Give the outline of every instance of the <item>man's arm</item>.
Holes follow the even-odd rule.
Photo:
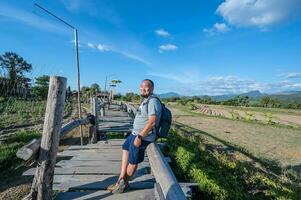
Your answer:
[[[148,118],[148,122],[143,129],[139,134],[142,138],[146,137],[154,127],[156,123],[156,115],[150,115]],[[139,147],[141,144],[141,139],[137,138],[139,137],[137,136],[134,141],[134,145],[137,147]]]
[[[140,134],[143,138],[147,136],[154,127],[156,123],[156,115],[150,115],[148,118],[148,122],[143,129],[139,134],[139,136]]]

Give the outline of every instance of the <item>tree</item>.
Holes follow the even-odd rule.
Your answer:
[[[90,86],[90,90],[91,94],[95,95],[100,92],[101,92],[100,86],[96,83],[95,83]]]
[[[260,105],[264,107],[268,107],[269,104],[271,100],[272,99],[268,96],[265,96],[261,97],[260,101]]]
[[[122,81],[120,80],[114,79],[110,81],[112,82],[110,83],[117,85],[115,84],[122,83]]]
[[[17,85],[23,84],[27,84],[29,79],[25,77],[24,73],[26,72],[30,72],[32,69],[32,65],[26,62],[22,57],[17,54],[13,52],[6,52],[2,55],[0,55],[0,66],[3,70],[6,75],[7,78],[9,78],[12,89],[16,89]]]
[[[33,95],[37,97],[42,99],[46,99],[48,94],[49,85],[50,77],[47,75],[42,75],[44,76],[36,77],[35,80],[35,85],[32,89],[32,91]]]

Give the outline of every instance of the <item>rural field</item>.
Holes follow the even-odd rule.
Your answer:
[[[301,171],[300,161],[301,163],[301,131],[300,127],[301,123],[301,112],[282,109],[246,108],[239,108],[235,107],[198,104],[196,109],[190,110],[184,106],[180,106],[172,103],[167,104],[171,108],[175,122],[181,123],[197,129],[203,132],[207,137],[223,143],[230,144],[243,153],[251,155],[257,159],[261,160],[265,160],[278,165],[282,167],[283,169],[292,170],[299,174]],[[267,119],[264,114],[268,111],[273,117]],[[246,117],[248,117],[246,113],[252,113],[252,119]],[[233,118],[233,112],[237,113]]]
[[[269,160],[279,164],[285,168],[293,168],[301,170],[300,166],[301,158],[301,111],[282,110],[278,109],[250,108],[240,108],[224,106],[206,105],[199,104],[197,110],[189,110],[182,106],[178,106],[174,104],[168,104],[172,110],[175,123],[176,122],[182,123],[205,132],[209,135],[223,141],[228,142],[244,149],[253,154],[255,157]],[[268,111],[273,117],[267,119],[264,115]],[[248,118],[247,113],[252,113],[252,119]],[[234,119],[231,113],[236,112]]]

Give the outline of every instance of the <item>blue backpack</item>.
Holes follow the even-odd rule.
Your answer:
[[[159,123],[159,125],[155,127],[156,134],[158,137],[165,138],[168,136],[168,133],[171,126],[172,119],[172,115],[170,110],[162,103],[158,97],[152,96],[147,100],[146,105],[147,103],[147,113],[148,111],[148,104],[150,100],[150,99],[154,98],[158,99],[161,105],[161,115]]]

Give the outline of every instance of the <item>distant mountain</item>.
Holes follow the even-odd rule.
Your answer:
[[[273,94],[271,94],[261,93],[260,91],[256,90],[245,93],[237,94],[227,94],[223,95],[209,96],[215,101],[225,101],[236,97],[237,96],[248,96],[252,102],[255,102],[259,100],[263,96],[268,96],[272,98],[276,98],[280,100],[282,102],[286,104],[296,101],[301,101],[301,91],[285,91]],[[178,97],[182,97],[184,96],[174,92],[167,92],[169,93],[158,94],[159,97],[162,98]],[[202,97],[205,95],[201,95],[198,97]]]
[[[221,95],[211,96],[212,100],[217,101],[225,101],[233,98],[237,96],[238,95],[232,94],[228,94],[224,95]]]
[[[253,91],[252,91],[245,93],[240,94],[239,96],[249,96],[249,97],[254,99],[259,98],[268,94],[264,94],[257,90]]]
[[[281,92],[273,94],[276,95],[293,95],[291,94],[296,95],[301,95],[301,91],[283,91]]]
[[[181,95],[177,93],[173,92],[169,92],[167,93],[159,94],[157,95],[161,98],[166,98],[177,97],[181,97]]]

